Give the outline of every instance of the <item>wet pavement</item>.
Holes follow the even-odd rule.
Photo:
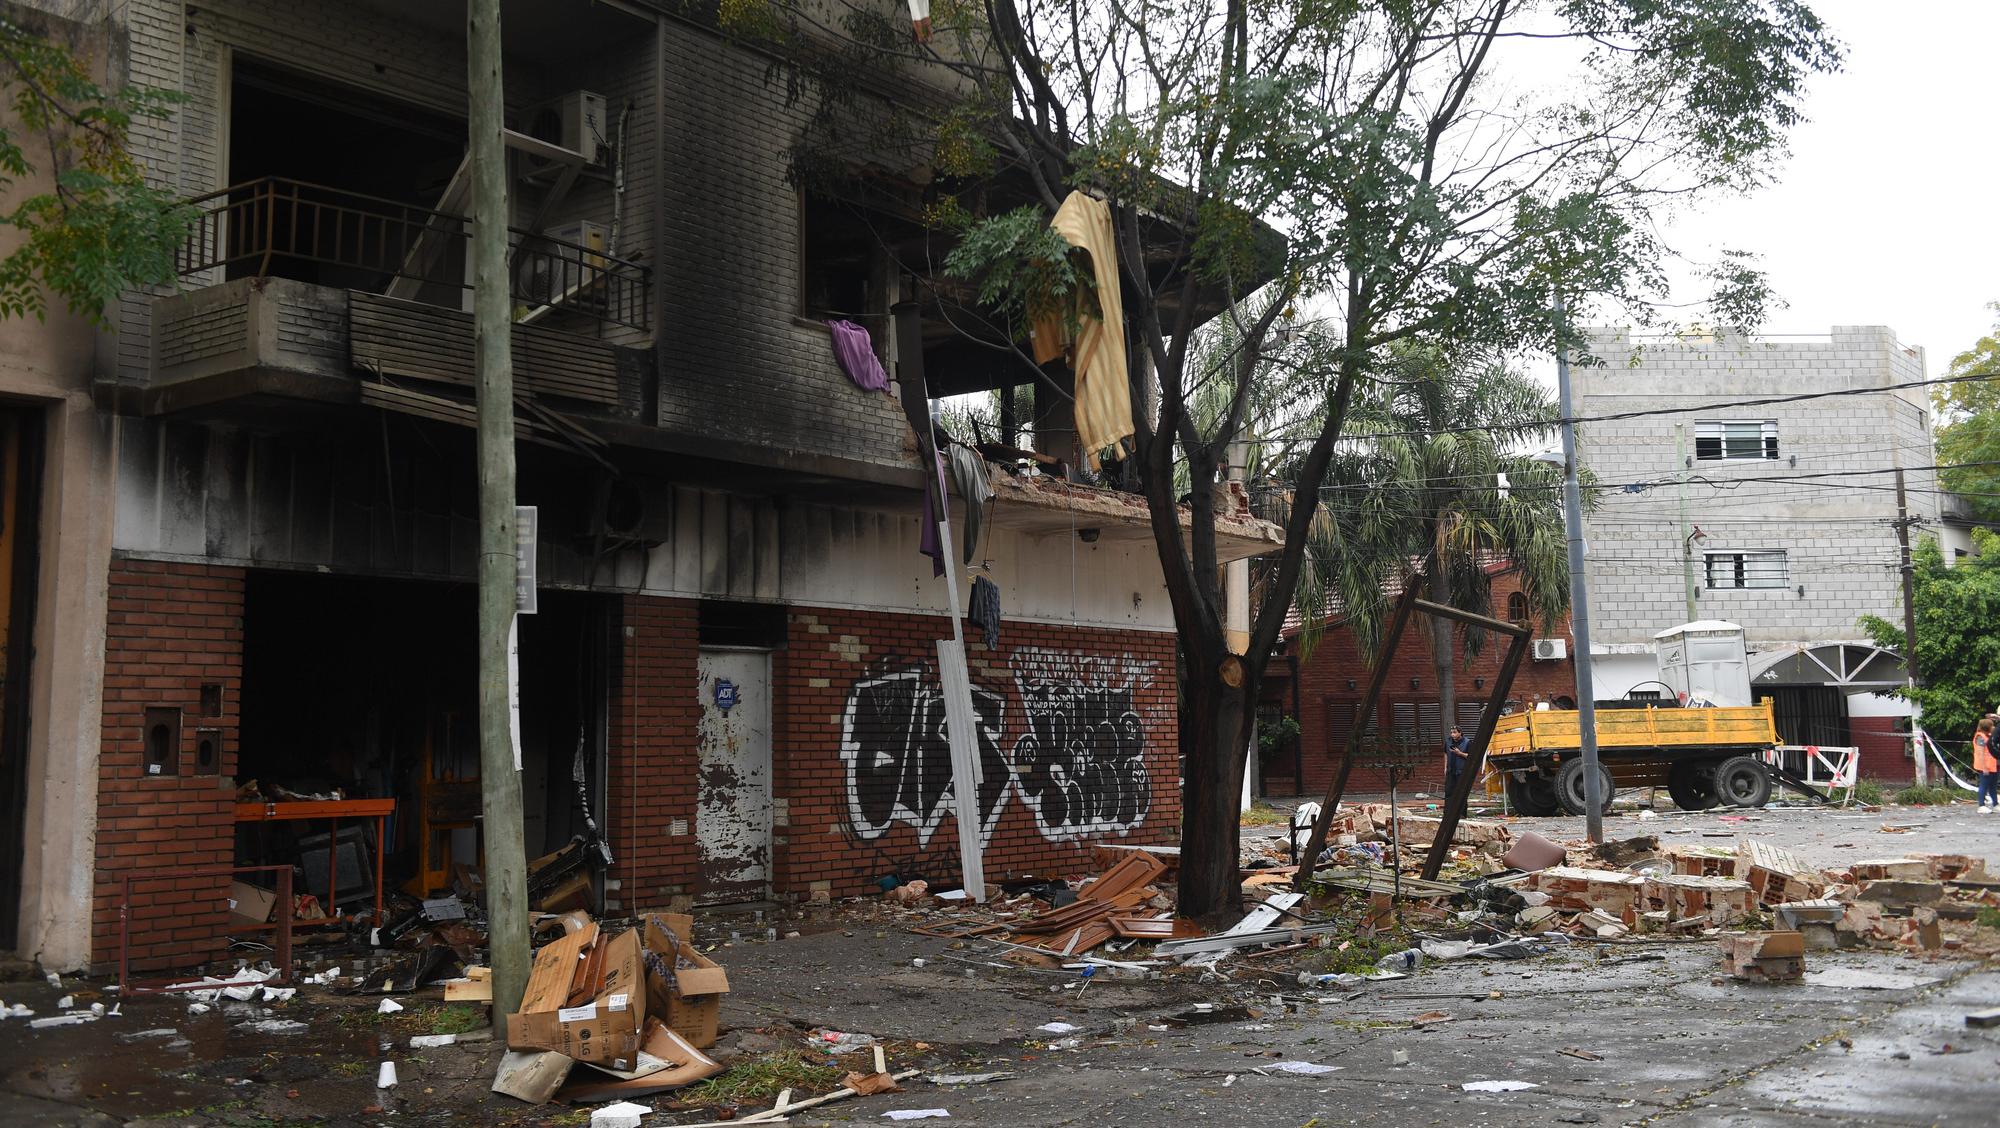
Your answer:
[[[799,939],[731,944],[711,953],[731,972],[718,1057],[803,1045],[814,1026],[865,1032],[893,1042],[891,1067],[1014,1072],[1013,1079],[948,1088],[913,1079],[904,1093],[864,1097],[793,1117],[791,1124],[885,1123],[888,1110],[947,1108],[950,1123],[980,1126],[1156,1125],[1166,1120],[1249,1126],[1380,1124],[1828,1125],[1992,1125],[2000,1095],[2000,1030],[1967,1029],[1964,1014],[2000,1005],[2000,965],[1888,952],[1811,953],[1805,984],[1749,984],[1721,978],[1714,942],[1579,943],[1532,960],[1429,963],[1411,977],[1334,995],[1304,990],[1289,975],[1239,972],[1229,980],[1096,978],[1080,996],[1069,974],[996,966],[1001,948],[913,935],[899,926],[839,916],[801,919]],[[411,1052],[407,1037],[462,1023],[464,1015],[435,1000],[407,999],[403,1015],[376,1016],[375,1001],[301,996],[270,1007],[230,1002],[193,1016],[184,1000],[159,995],[123,1001],[120,1016],[78,1026],[31,1031],[23,1019],[0,1020],[0,1125],[579,1124],[588,1114],[556,1105],[534,1108],[486,1092],[500,1048],[492,1041]],[[1959,808],[1945,813],[1894,808],[1877,815],[1767,809],[1727,822],[1721,814],[1611,817],[1606,837],[1654,833],[1668,843],[1747,835],[1789,846],[1826,865],[1922,850],[1981,854],[2000,869],[2000,820]],[[53,1015],[57,990],[36,981],[0,984],[0,999]],[[385,1038],[401,1082],[386,1095],[374,1087]],[[1519,821],[1557,839],[1581,833],[1580,819]],[[1489,1080],[1533,1086],[1511,1092],[1467,1092],[1462,1085]],[[263,1033],[253,1026],[274,1017],[304,1022],[295,1033]],[[661,1111],[646,1124],[692,1123],[704,1115]],[[1057,1020],[1079,1028],[1059,1035],[1036,1029]],[[1201,1016],[1198,1003],[1248,1008]],[[87,1005],[89,984],[66,984]]]

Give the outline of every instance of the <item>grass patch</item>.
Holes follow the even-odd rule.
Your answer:
[[[2000,908],[1988,906],[1979,908],[1975,918],[1977,925],[1988,928],[2000,929]]]
[[[1864,805],[1879,806],[1884,802],[1887,796],[1887,789],[1881,781],[1863,778],[1857,781],[1853,795],[1855,801]]]
[[[364,1009],[356,1007],[343,1011],[337,1015],[335,1020],[338,1025],[344,1028],[354,1029],[373,1028],[381,1026],[393,1016],[373,1009]]]
[[[463,1034],[487,1025],[487,1017],[480,1008],[463,1004],[446,1006],[432,1012],[430,1030],[432,1034]]]
[[[329,1063],[328,1070],[337,1076],[349,1078],[359,1076],[374,1067],[374,1063],[356,1059],[344,1059]]]
[[[750,1062],[743,1063],[683,1091],[681,1100],[700,1106],[739,1105],[768,1102],[787,1087],[795,1090],[795,1095],[818,1095],[836,1088],[845,1071],[841,1068],[823,1065],[799,1050],[784,1050]]]
[[[1240,825],[1253,826],[1288,825],[1292,815],[1292,811],[1274,806],[1260,799],[1254,801],[1250,810],[1242,813]]]
[[[1927,785],[1914,785],[1896,792],[1895,801],[1901,805],[1915,806],[1948,805],[1961,796],[1955,789],[1947,786]]]

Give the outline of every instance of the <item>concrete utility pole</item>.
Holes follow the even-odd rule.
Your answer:
[[[467,0],[470,152],[473,177],[471,244],[478,416],[477,455],[479,472],[478,655],[480,756],[489,958],[492,974],[492,1015],[496,1034],[504,1038],[505,1017],[519,1007],[531,967],[521,789],[513,732],[510,653],[516,619],[516,470],[511,342],[512,311],[507,261],[509,216],[499,0]]]
[[[1904,657],[1906,669],[1906,684],[1915,688],[1919,683],[1916,655],[1916,622],[1914,602],[1914,570],[1910,547],[1909,528],[1914,523],[1908,512],[1904,473],[1900,468],[1895,471],[1897,514],[1895,524],[1898,541],[1905,635]],[[1913,782],[1920,786],[1927,784],[1926,752],[1921,727],[1913,717],[1910,736],[1913,765]]]
[[[1685,442],[1685,423],[1676,423],[1676,469],[1679,518],[1679,529],[1683,550],[1686,622],[1697,621],[1697,597],[1692,556],[1692,545],[1695,535],[1689,528],[1686,507],[1687,460]]]
[[[1584,779],[1587,837],[1592,844],[1603,841],[1600,776],[1591,664],[1585,550],[1570,373],[1566,346],[1557,348],[1559,410],[1562,417],[1562,447],[1565,474],[1564,487],[1565,517],[1568,543],[1571,625],[1576,651],[1573,658],[1579,715],[1579,732]],[[1566,333],[1565,305],[1559,292],[1554,303],[1558,321]]]

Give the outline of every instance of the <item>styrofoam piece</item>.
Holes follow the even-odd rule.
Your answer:
[[[594,1128],[640,1128],[642,1118],[654,1111],[649,1107],[629,1102],[619,1102],[592,1111],[590,1124]]]
[[[379,1064],[377,1085],[378,1089],[394,1088],[398,1083],[396,1067],[394,1062],[385,1060]]]
[[[402,1011],[404,1008],[392,999],[383,998],[378,1007],[378,1014],[390,1014]]]

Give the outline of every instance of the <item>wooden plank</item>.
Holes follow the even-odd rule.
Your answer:
[[[1166,866],[1156,858],[1142,854],[1131,854],[1079,891],[1079,900],[1113,900],[1125,893],[1150,884],[1165,872]]]
[[[492,984],[490,978],[480,979],[448,980],[444,983],[445,991],[444,997],[446,1002],[492,1002]]]

